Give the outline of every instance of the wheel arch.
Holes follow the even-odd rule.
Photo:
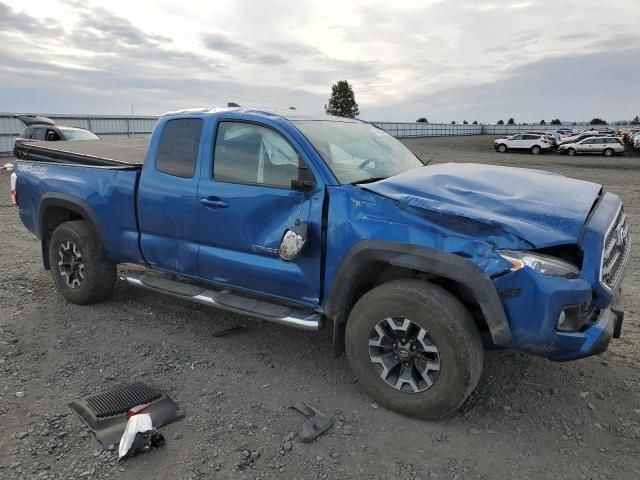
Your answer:
[[[41,241],[43,265],[46,270],[50,270],[48,250],[50,238],[56,227],[62,223],[73,220],[82,220],[86,221],[95,237],[106,250],[106,246],[102,232],[100,229],[100,224],[94,211],[87,202],[80,198],[70,195],[62,193],[48,193],[43,195],[42,199],[40,203],[37,227],[38,228],[37,235]]]
[[[479,310],[473,313],[478,326],[486,326],[494,345],[507,346],[511,341],[511,332],[501,300],[491,279],[474,263],[460,256],[425,247],[373,240],[363,240],[354,247],[344,259],[334,281],[325,305],[325,315],[333,321],[333,340],[335,352],[342,352],[344,345],[344,330],[350,310],[360,297],[372,288],[393,279],[402,278],[419,278],[436,283],[450,292],[469,308]]]

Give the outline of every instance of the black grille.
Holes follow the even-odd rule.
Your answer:
[[[621,207],[619,212],[607,233],[605,238],[602,259],[601,280],[603,284],[613,290],[617,288],[621,282],[630,253],[631,247],[629,232],[629,228],[624,211]]]
[[[112,389],[86,398],[86,402],[96,417],[101,418],[108,417],[121,414],[126,412],[133,407],[145,403],[150,403],[160,398],[162,394],[161,391],[140,382],[137,382],[116,387]]]

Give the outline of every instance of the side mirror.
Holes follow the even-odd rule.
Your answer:
[[[291,187],[293,190],[304,191],[310,190],[314,188],[316,184],[314,175],[309,168],[299,159],[298,178],[291,181]]]
[[[308,222],[302,222],[297,224],[292,228],[288,229],[284,234],[279,246],[278,253],[280,259],[286,262],[290,262],[294,260],[302,250],[306,244],[308,236]]]

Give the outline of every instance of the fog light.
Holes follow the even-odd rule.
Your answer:
[[[582,330],[592,322],[597,312],[596,308],[590,304],[583,304],[581,305],[575,305],[564,307],[559,314],[556,327],[558,331],[567,332],[577,332]]]

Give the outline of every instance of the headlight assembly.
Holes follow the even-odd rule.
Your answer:
[[[512,264],[512,271],[518,270],[527,266],[539,273],[543,275],[570,278],[578,278],[580,271],[575,265],[558,258],[546,255],[524,251],[517,251],[503,250],[499,252],[503,258]]]

